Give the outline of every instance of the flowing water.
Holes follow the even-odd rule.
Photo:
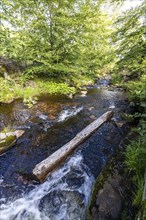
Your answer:
[[[4,104],[0,104],[0,129],[7,127],[11,129],[21,129],[25,130],[25,134],[20,138],[12,149],[0,156],[0,192],[1,196],[0,203],[0,220],[78,220],[76,219],[84,220],[86,207],[88,203],[95,178],[97,177],[108,160],[114,154],[119,143],[127,129],[126,127],[121,128],[116,126],[114,122],[107,122],[102,126],[89,138],[82,144],[78,148],[71,157],[67,159],[63,165],[46,178],[45,182],[41,184],[34,180],[31,174],[35,165],[50,155],[74,137],[80,131],[86,126],[106,111],[111,109],[115,112],[114,121],[121,120],[119,113],[126,111],[128,104],[124,93],[118,90],[112,91],[106,88],[101,88],[97,85],[88,89],[87,95],[77,94],[73,99],[63,96],[51,96],[45,95],[39,98],[38,102],[33,108],[29,109],[19,99],[10,105]]]

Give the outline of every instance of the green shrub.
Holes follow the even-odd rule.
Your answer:
[[[38,96],[44,93],[53,94],[63,94],[67,95],[71,93],[75,94],[75,88],[73,87],[68,86],[67,83],[55,82],[52,80],[47,79],[49,80],[44,81],[40,79],[33,79],[33,80],[28,77],[21,76],[18,80],[17,78],[17,82],[15,82],[12,80],[7,80],[2,77],[0,79],[0,102],[6,102],[8,103],[12,101],[17,98],[22,98],[25,103],[30,107],[34,104],[35,104]]]
[[[114,73],[112,74],[111,75],[111,82],[113,85],[118,84],[120,84],[122,81],[122,76],[118,73]]]
[[[128,169],[132,174],[133,178],[133,182],[135,186],[135,191],[134,204],[136,205],[140,205],[142,200],[142,196],[144,185],[144,171],[146,167],[146,123],[143,121],[141,121],[141,125],[137,130],[137,132],[139,136],[138,140],[133,140],[127,148],[125,154],[126,160],[125,162],[128,168]]]
[[[136,81],[132,81],[127,84],[126,83],[126,88],[128,88],[129,94],[129,98],[133,100],[137,100],[141,102],[142,102],[141,105],[146,99],[146,75],[144,75],[146,74],[142,75],[140,79]]]

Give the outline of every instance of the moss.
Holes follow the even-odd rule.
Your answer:
[[[87,220],[91,220],[92,218],[91,214],[91,210],[94,206],[96,203],[96,197],[98,193],[98,192],[103,186],[105,182],[109,176],[110,173],[110,176],[114,168],[115,164],[118,159],[113,158],[113,159],[108,162],[108,163],[103,169],[97,178],[94,184],[91,195],[90,199],[86,212],[86,216]]]
[[[5,72],[7,72],[6,68],[2,65],[0,67],[0,76],[2,76],[3,77]]]
[[[0,140],[0,154],[4,153],[6,151],[12,147],[15,143],[16,142],[16,138],[15,135],[10,135],[12,136],[7,136],[3,139]]]

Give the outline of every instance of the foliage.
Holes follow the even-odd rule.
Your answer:
[[[120,74],[116,73],[112,73],[111,76],[111,82],[113,85],[120,84],[121,84],[122,80],[122,76]]]
[[[133,179],[134,183],[136,186],[136,192],[134,200],[134,202],[136,205],[140,205],[142,200],[142,196],[144,184],[144,170],[146,166],[146,147],[145,149],[146,143],[146,127],[145,122],[142,122],[140,127],[136,130],[139,135],[139,137],[137,141],[133,140],[129,146],[128,146],[125,154],[126,156],[126,165],[127,165],[129,170],[131,171],[133,175]]]
[[[72,0],[68,1],[64,0],[60,1],[60,0],[53,1],[41,0],[36,1],[14,0],[8,1],[2,0],[1,7],[2,5],[1,16],[2,24],[1,28],[2,42],[0,49],[0,55],[11,58],[23,63],[29,67],[24,71],[30,74],[34,74],[40,76],[58,77],[63,75],[67,76],[70,72],[72,73],[80,69],[80,76],[83,73],[90,74],[94,74],[96,70],[100,70],[104,65],[108,64],[113,57],[111,56],[112,52],[112,45],[110,44],[109,37],[112,30],[111,25],[113,20],[108,18],[110,17],[101,9],[101,3],[104,1],[98,1],[98,2],[90,0],[82,1]]]
[[[133,184],[135,187],[135,191],[134,202],[137,206],[142,207],[142,196],[144,185],[144,170],[146,166],[146,112],[146,50],[146,36],[145,9],[146,1],[144,0],[141,5],[125,12],[118,19],[115,24],[116,26],[116,30],[113,35],[113,42],[115,46],[115,52],[117,57],[117,61],[112,76],[113,83],[121,80],[122,85],[128,90],[129,99],[139,104],[139,111],[134,115],[140,119],[139,126],[136,130],[138,138],[131,142],[126,151],[125,156],[126,157],[125,162],[127,166],[128,170],[132,175]]]
[[[129,94],[130,99],[139,101],[142,106],[145,107],[146,107],[146,106],[143,106],[145,101],[146,101],[146,76],[145,74],[141,76],[139,80],[131,81],[126,85],[127,90],[128,88]]]
[[[26,104],[27,104],[31,107],[35,102],[38,96],[43,93],[54,94],[60,93],[61,94],[68,94],[76,92],[74,87],[69,87],[67,84],[63,83],[57,83],[50,80],[51,81],[45,81],[38,79],[32,80],[34,81],[28,80],[24,80],[23,76],[21,77],[19,77],[19,79],[17,82],[17,83],[12,80],[11,81],[1,78],[0,79],[0,102],[6,102],[8,103],[12,101],[17,98],[22,98]]]
[[[81,89],[82,86],[86,86],[90,85],[94,83],[94,78],[88,75],[89,74],[83,74],[85,75],[81,74],[83,75],[74,74],[70,76],[69,80],[70,84],[75,86],[77,89]]]
[[[134,8],[126,12],[117,20],[116,25],[116,31],[113,36],[114,43],[116,44],[116,52],[118,60],[117,63],[118,68],[118,72],[121,71],[125,71],[125,70],[132,76],[130,77],[136,78],[142,74],[144,74],[146,70],[145,65],[146,67],[146,40],[145,35],[146,31],[145,20],[144,21],[145,15],[145,7],[146,1],[142,1],[144,2],[139,6],[140,7]]]

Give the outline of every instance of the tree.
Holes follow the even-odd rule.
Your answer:
[[[146,1],[144,1],[140,6],[130,10],[129,11],[124,13],[118,20],[116,24],[117,28],[117,31],[115,32],[114,39],[117,46],[117,50],[116,50],[118,58],[118,62],[117,63],[119,70],[125,70],[134,77],[135,77],[139,76],[144,73],[145,69],[146,59],[146,23],[144,22],[145,10]]]
[[[87,1],[79,0],[81,1],[73,0],[68,1],[66,0],[39,0],[37,1],[33,0],[29,1],[23,0],[12,0],[10,1],[2,0],[2,13],[3,35],[5,36],[9,33],[8,45],[4,39],[1,47],[6,49],[1,51],[1,55],[9,57],[20,62],[24,62],[28,65],[27,72],[37,74],[41,74],[51,76],[57,76],[61,74],[66,75],[72,72],[88,73],[92,74],[104,67],[110,60],[110,52],[112,51],[112,47],[110,44],[109,37],[111,30],[111,20],[109,21],[108,15],[103,12],[101,8],[102,1],[86,0]]]

